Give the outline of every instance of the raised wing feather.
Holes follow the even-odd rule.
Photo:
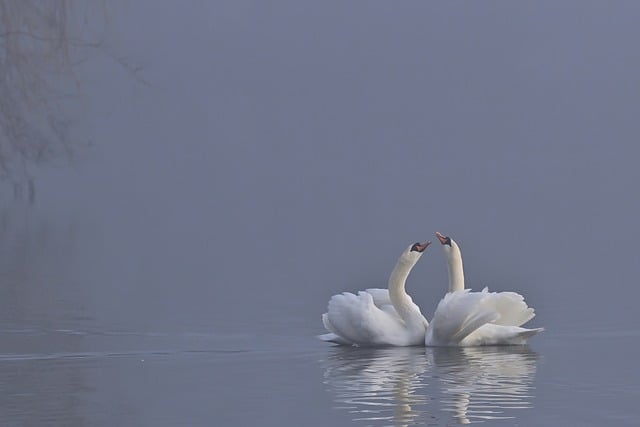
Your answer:
[[[425,343],[429,345],[457,345],[470,334],[482,326],[498,319],[499,315],[491,304],[486,304],[488,294],[483,292],[472,292],[466,290],[447,293],[438,305],[428,330]]]

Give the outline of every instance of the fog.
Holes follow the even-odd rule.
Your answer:
[[[176,297],[197,311],[215,313],[219,329],[263,327],[276,317],[314,327],[331,293],[384,284],[397,255],[411,242],[431,238],[438,229],[460,241],[471,286],[521,291],[553,330],[575,324],[631,320],[636,292],[633,242],[640,236],[636,224],[640,203],[632,194],[640,176],[636,147],[640,56],[634,55],[639,8],[632,3],[549,3],[509,5],[499,2],[448,5],[332,2],[261,4],[226,2],[155,6],[140,1],[117,9],[111,28],[114,47],[144,64],[143,76],[150,86],[140,85],[106,58],[97,57],[81,69],[93,148],[83,151],[74,171],[55,171],[57,180],[42,175],[41,204],[91,218],[121,262],[137,266],[143,276],[137,279],[123,272],[114,285],[133,293],[132,312],[150,293],[173,304]],[[414,273],[409,289],[429,312],[443,292],[446,279],[443,257],[435,245]],[[171,305],[144,308],[150,317],[170,315]],[[621,301],[602,298],[602,290],[630,295]],[[110,269],[124,267],[110,256]]]
[[[632,2],[381,2],[193,2],[189,3],[138,1],[113,5],[107,36],[111,49],[143,65],[141,82],[108,57],[95,53],[76,70],[81,84],[81,105],[69,112],[89,146],[78,150],[71,164],[46,165],[37,171],[38,199],[29,216],[55,230],[73,230],[72,245],[54,264],[31,262],[30,266],[45,275],[57,270],[74,287],[66,300],[82,305],[84,326],[123,330],[309,337],[323,332],[320,317],[331,294],[384,286],[398,254],[411,243],[431,239],[436,230],[455,238],[463,250],[468,287],[520,291],[538,314],[531,324],[548,330],[537,339],[619,328],[635,323],[638,269],[635,243],[640,237],[640,200],[637,196],[640,120],[639,4]],[[432,244],[414,270],[406,288],[429,318],[446,289],[446,264],[439,244]],[[45,321],[62,322],[56,313]]]

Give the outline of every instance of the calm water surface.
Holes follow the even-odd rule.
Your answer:
[[[105,249],[89,243],[96,237],[85,229],[44,220],[26,210],[4,216],[2,262],[2,319],[0,363],[0,422],[8,426],[41,425],[79,426],[270,425],[354,425],[370,426],[451,425],[485,422],[490,425],[636,425],[637,403],[640,393],[636,363],[638,333],[628,330],[577,330],[571,333],[558,333],[551,328],[526,347],[498,347],[458,349],[420,348],[359,349],[328,346],[312,337],[320,326],[281,316],[274,321],[281,332],[269,332],[266,327],[241,325],[243,332],[217,333],[215,313],[207,321],[183,300],[163,317],[153,319],[159,327],[123,327],[120,319],[132,316],[125,301],[102,314],[90,289],[113,286],[111,293],[120,292],[106,277],[94,277],[94,284],[80,279],[82,269],[72,267],[74,262],[87,259],[85,250],[92,246],[97,255],[106,256]],[[144,301],[138,301],[138,317],[145,318]]]
[[[552,337],[533,348],[434,349],[414,348],[367,349],[327,348],[302,335],[285,337],[227,336],[114,331],[48,330],[6,330],[1,334],[4,350],[0,357],[1,420],[3,425],[207,425],[243,424],[250,425],[356,425],[371,426],[450,425],[487,422],[491,425],[637,425],[635,403],[640,393],[632,357],[619,355],[628,350],[623,339],[605,336],[562,339]]]

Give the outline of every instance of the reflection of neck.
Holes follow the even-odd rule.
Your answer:
[[[448,255],[448,262],[449,284],[449,292],[459,291],[464,290],[465,286],[464,279],[463,265],[461,253],[457,245],[452,247]]]
[[[390,300],[398,313],[403,320],[408,320],[413,312],[412,308],[411,299],[405,291],[405,282],[411,270],[415,263],[401,257],[390,275],[388,287]]]
[[[454,403],[456,415],[455,416],[457,419],[459,424],[470,424],[471,422],[469,419],[467,414],[471,395],[466,392],[461,392],[455,395],[455,401]]]
[[[403,371],[402,376],[398,375],[397,381],[394,385],[393,396],[396,403],[394,410],[393,420],[396,427],[407,427],[409,423],[413,423],[419,414],[414,410],[410,404],[415,400],[412,395],[407,373]]]

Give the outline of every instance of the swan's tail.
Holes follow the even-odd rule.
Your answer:
[[[483,326],[470,335],[468,337],[463,344],[467,346],[488,345],[522,345],[526,344],[528,339],[545,329],[543,328],[528,329],[514,326],[508,326],[493,324],[488,324]]]
[[[350,345],[352,344],[339,336],[333,333],[326,333],[328,334],[317,335],[317,338],[323,341],[328,342],[329,342],[341,345]]]
[[[522,339],[526,341],[522,343],[526,343],[527,338],[528,339],[534,336],[540,332],[544,331],[544,328],[540,327],[542,328],[535,328],[531,329],[521,328],[519,328],[523,330],[517,333],[517,336],[521,339]]]

